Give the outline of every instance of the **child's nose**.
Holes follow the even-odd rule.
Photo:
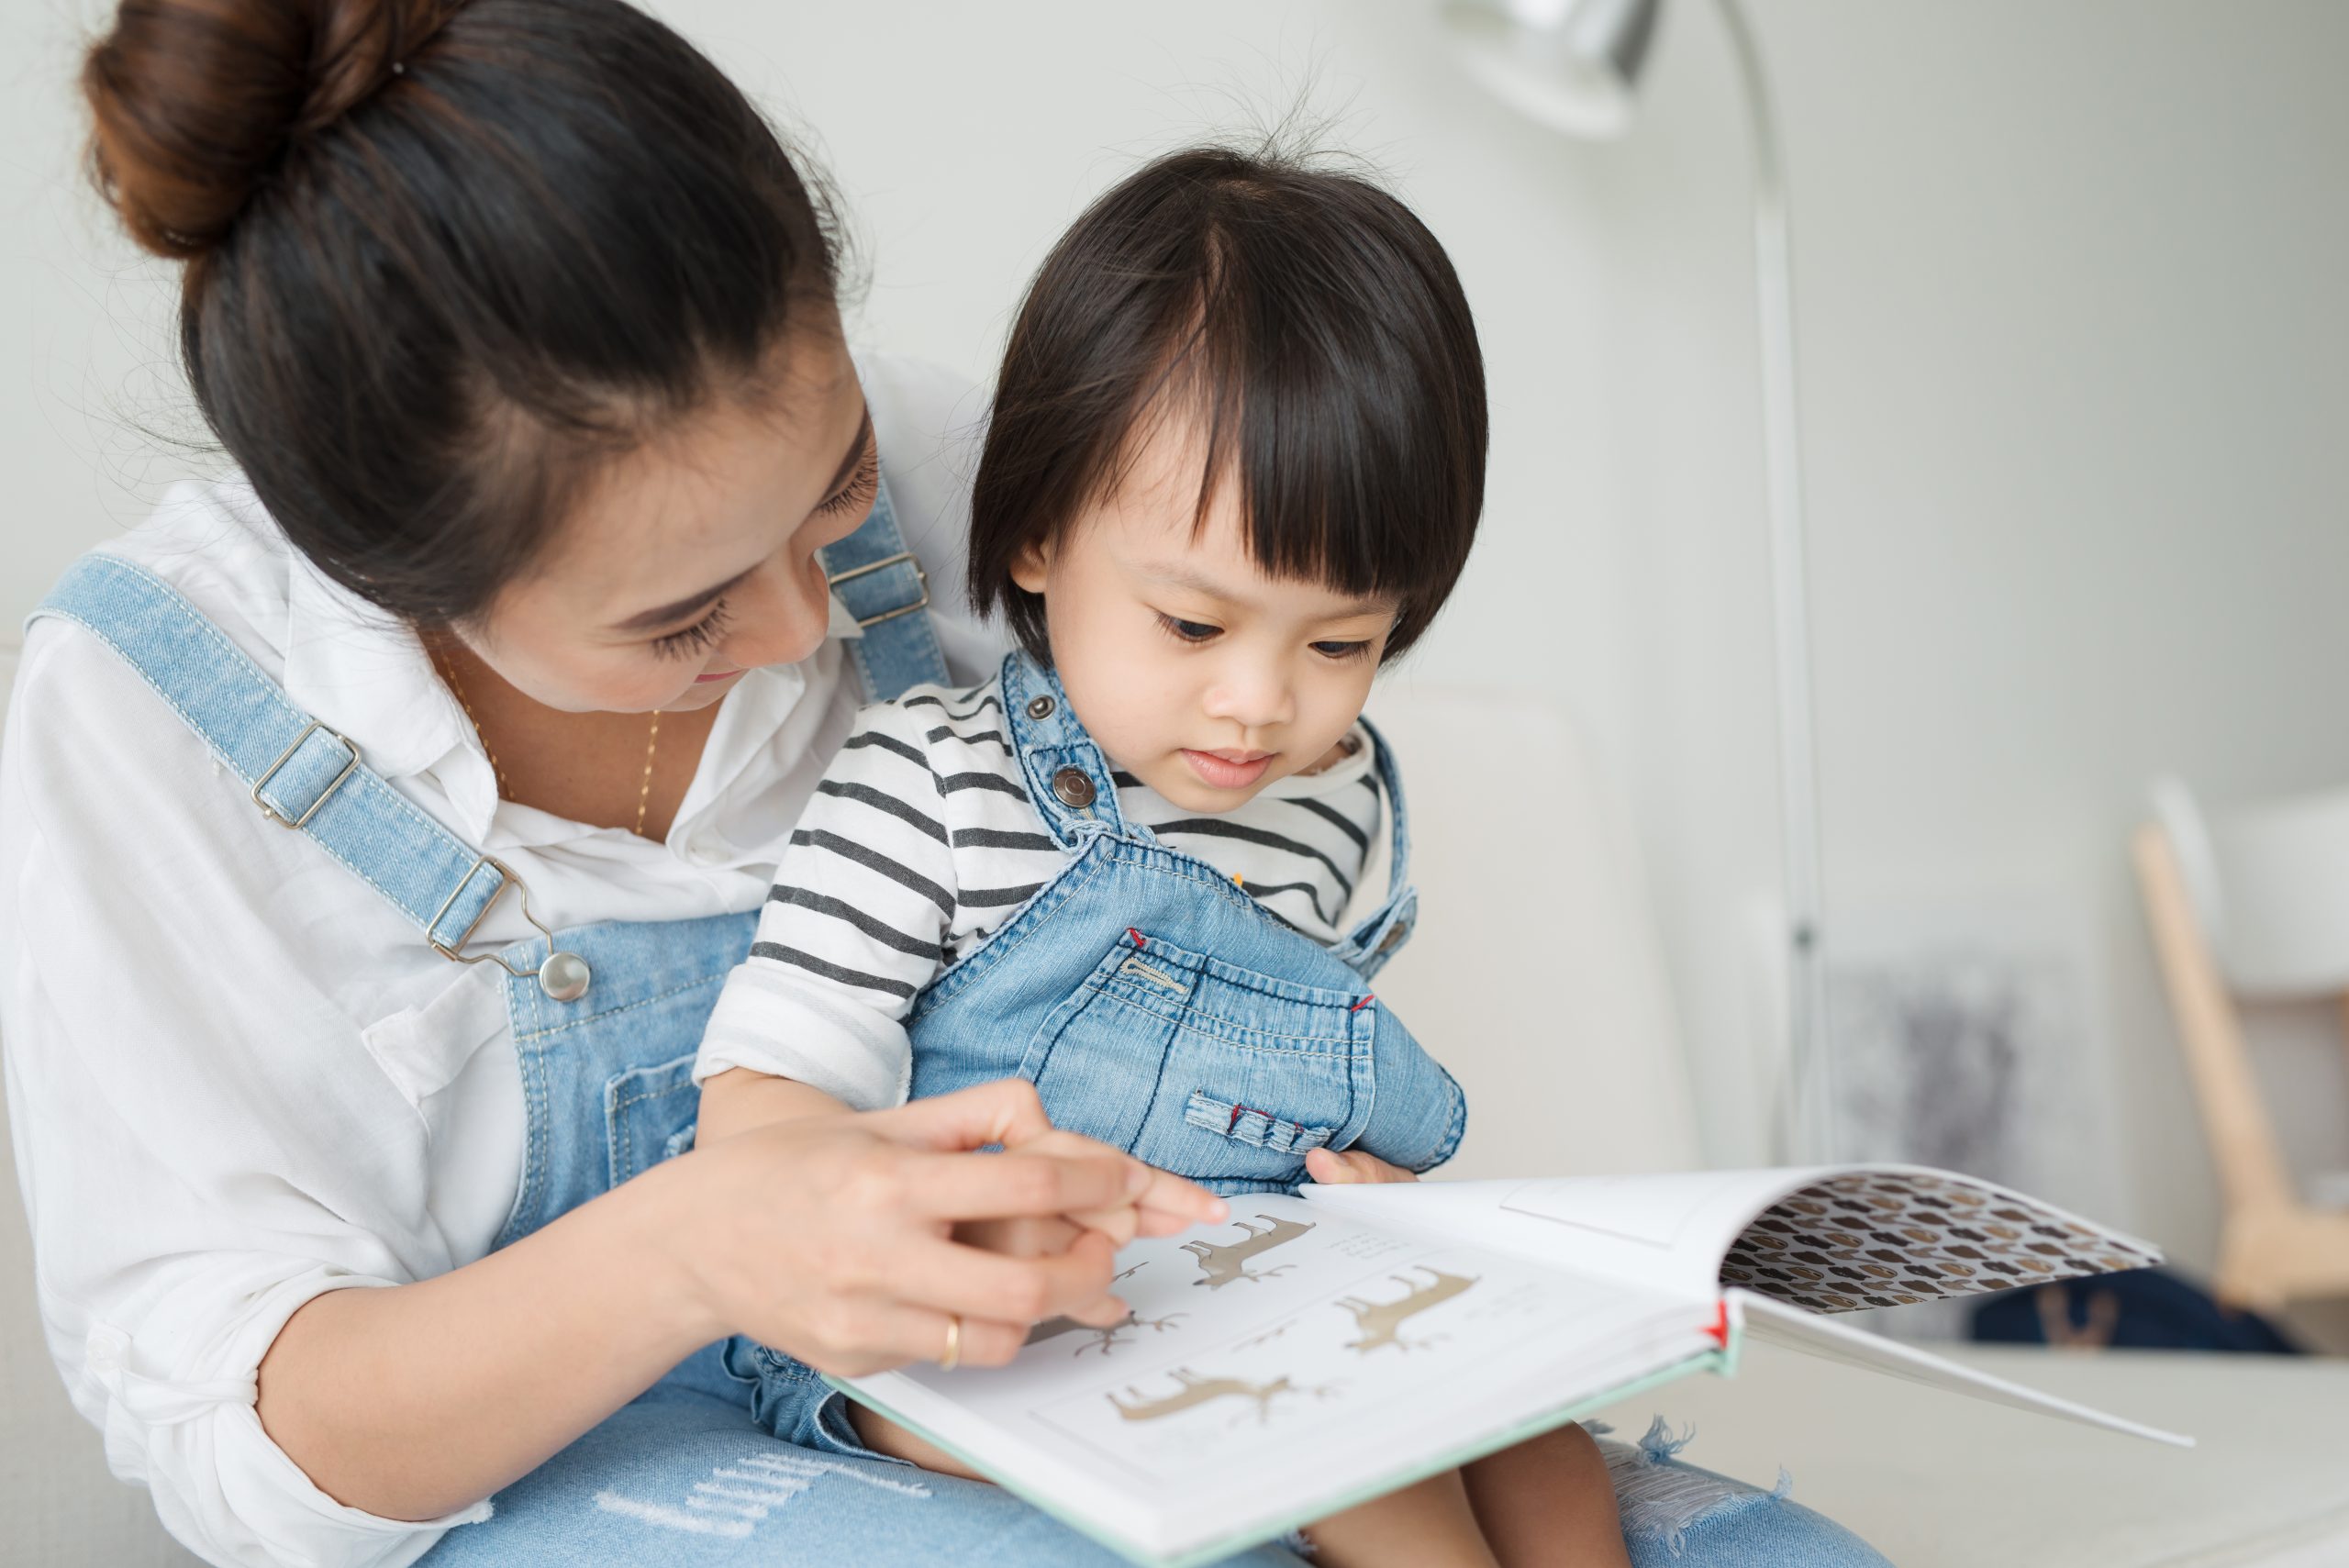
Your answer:
[[[1289,684],[1279,671],[1250,663],[1226,669],[1208,694],[1207,710],[1210,717],[1233,721],[1251,730],[1282,724],[1293,717],[1294,701]]]

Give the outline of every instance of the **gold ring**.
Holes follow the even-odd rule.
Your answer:
[[[937,1362],[941,1371],[952,1371],[959,1365],[962,1331],[962,1321],[959,1315],[949,1314],[945,1351]]]

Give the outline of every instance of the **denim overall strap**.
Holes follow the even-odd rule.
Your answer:
[[[269,820],[308,837],[406,917],[436,950],[453,959],[512,876],[500,863],[471,848],[363,764],[354,745],[303,711],[241,651],[172,587],[122,558],[93,553],[74,562],[28,618],[53,617],[79,623],[121,656],[248,788],[255,808]]]
[[[870,515],[855,532],[819,551],[829,585],[863,628],[862,638],[847,639],[867,702],[889,702],[918,684],[951,684],[951,674],[929,616],[930,594],[927,574],[904,542],[885,479],[878,483]]]
[[[1022,651],[1014,651],[1001,667],[1006,718],[1014,753],[1020,761],[1030,798],[1055,840],[1065,850],[1104,832],[1155,846],[1160,840],[1145,827],[1126,821],[1119,807],[1110,765],[1070,707],[1055,673]],[[1389,896],[1328,951],[1368,980],[1408,940],[1416,918],[1417,893],[1408,881],[1409,850],[1408,817],[1398,769],[1382,735],[1364,719],[1375,751],[1375,766],[1386,792],[1391,823]]]
[[[1408,816],[1399,770],[1383,737],[1365,717],[1361,722],[1372,739],[1376,773],[1386,792],[1392,825],[1388,898],[1330,951],[1366,978],[1373,976],[1408,938],[1416,917],[1417,894],[1409,880]]]
[[[1075,716],[1054,673],[1021,651],[1007,656],[1001,670],[1005,720],[1014,755],[1019,760],[1030,798],[1055,841],[1066,850],[1104,832],[1156,843],[1155,836],[1123,818],[1109,762]]]

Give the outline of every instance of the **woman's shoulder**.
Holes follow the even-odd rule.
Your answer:
[[[282,667],[296,564],[292,550],[241,474],[231,473],[213,480],[185,480],[170,486],[147,519],[90,553],[128,562],[173,590],[273,678]],[[78,667],[87,661],[118,658],[65,617],[37,614],[26,636],[24,673]]]

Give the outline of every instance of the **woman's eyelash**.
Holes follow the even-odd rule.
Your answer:
[[[878,478],[877,444],[868,442],[864,454],[854,475],[843,489],[818,506],[818,512],[829,515],[844,511],[869,499],[876,489]]]
[[[720,599],[700,621],[681,629],[654,639],[651,645],[656,654],[664,657],[684,657],[705,651],[715,643],[724,629],[728,614],[726,602]]]

